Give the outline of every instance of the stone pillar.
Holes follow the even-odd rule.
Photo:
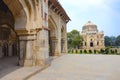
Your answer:
[[[61,52],[63,53],[67,53],[66,45],[68,44],[65,43],[65,39],[62,39],[61,42]]]
[[[19,64],[23,66],[33,66],[33,42],[35,38],[35,36],[21,36],[19,37],[20,41],[20,51],[19,60],[20,58],[19,63]]]
[[[26,41],[26,51],[24,63],[24,66],[32,66],[33,64],[33,54],[32,45],[33,41]]]
[[[43,29],[41,30],[37,33],[37,38],[36,43],[35,47],[36,45],[36,56],[35,65],[40,66],[44,66],[48,64],[49,64],[50,60],[49,59],[49,46],[48,41],[49,43],[48,38],[48,31]]]
[[[59,56],[59,52],[58,49],[59,51],[58,46],[58,40],[56,38],[54,41],[55,46],[54,44],[54,50],[55,48],[54,52],[54,56]]]
[[[0,46],[0,58],[2,58],[3,57],[2,46]]]
[[[68,53],[67,44],[67,39],[64,39],[63,44],[63,52],[64,54]]]
[[[66,28],[67,24],[65,27],[65,32],[64,33],[65,37],[64,42],[65,53],[68,53],[67,40],[67,26]]]
[[[9,49],[8,52],[8,56],[12,56],[13,54],[12,48],[12,44],[9,44],[8,49]]]
[[[23,66],[24,64],[24,55],[26,54],[25,49],[26,51],[26,42],[21,40],[20,39],[19,45],[20,49],[19,52],[20,50],[19,55],[19,65]]]

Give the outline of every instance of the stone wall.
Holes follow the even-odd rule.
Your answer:
[[[57,0],[53,0],[53,3],[57,3],[60,8],[60,10],[59,8],[61,14],[57,14],[52,8],[51,9],[48,2],[52,0],[9,0],[3,0],[3,3],[6,5],[13,16],[14,20],[13,21],[13,25],[10,25],[9,28],[14,31],[18,40],[18,46],[19,50],[18,54],[19,60],[19,65],[24,66],[45,66],[46,64],[49,60],[49,47],[50,47],[49,42],[50,38],[49,33],[53,28],[53,27],[55,28],[54,32],[52,32],[56,37],[57,38],[52,37],[52,41],[54,42],[55,46],[55,47],[50,49],[54,50],[54,56],[58,56],[61,55],[61,51],[62,53],[67,53],[67,38],[66,25],[69,20],[69,18],[66,23],[66,16],[68,17],[64,11],[64,10],[58,2]],[[65,15],[65,18],[61,16],[59,15]],[[64,50],[62,51],[61,50],[61,46]],[[3,23],[7,23],[9,22],[5,22]],[[49,20],[50,22],[50,24],[49,25]],[[55,6],[55,4],[52,5]],[[50,25],[51,24],[52,24],[52,26]],[[1,16],[0,18],[1,20]]]

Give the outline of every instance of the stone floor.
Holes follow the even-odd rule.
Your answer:
[[[55,59],[52,61],[52,65],[48,68],[37,74],[29,78],[28,80],[120,80],[120,56],[116,55],[86,55],[82,54],[84,55],[76,54],[67,54],[69,55],[65,55]]]
[[[39,71],[40,71],[44,68],[40,67],[21,67],[17,65],[18,61],[17,57],[3,57],[5,58],[0,58],[0,80],[23,80],[32,75],[38,72]]]
[[[3,57],[5,58],[0,58],[0,79],[6,75],[12,72],[12,71],[16,71],[15,70],[20,68],[18,65],[17,67],[18,59],[17,57]]]
[[[40,72],[50,66],[50,64],[49,64],[44,67],[35,66],[33,67],[22,67],[18,66],[18,58],[16,57],[3,57],[5,58],[0,58],[0,80],[25,80],[29,78],[31,76]],[[50,62],[49,63],[56,58],[58,57],[50,57],[49,60]]]

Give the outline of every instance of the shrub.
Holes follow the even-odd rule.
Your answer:
[[[84,50],[84,53],[87,53],[87,50]]]
[[[106,48],[105,50],[105,54],[109,54],[109,48]]]
[[[94,54],[96,54],[96,50],[94,50]]]
[[[104,54],[105,51],[102,49],[100,51],[101,54]]]
[[[71,52],[74,53],[74,52],[73,48]]]
[[[80,53],[82,53],[82,50],[80,50]]]
[[[75,53],[78,53],[77,49],[76,48]]]
[[[115,54],[119,53],[118,52],[116,48],[115,50]]]
[[[101,52],[98,50],[96,50],[96,54],[99,53]]]
[[[110,50],[111,55],[113,52],[113,50]]]
[[[89,53],[92,53],[92,50],[89,50]]]
[[[70,51],[72,50],[68,50],[68,53],[72,52]]]

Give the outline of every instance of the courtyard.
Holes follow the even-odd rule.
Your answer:
[[[67,54],[53,59],[51,64],[50,66],[46,68],[38,67],[18,67],[16,63],[17,63],[16,58],[17,57],[6,57],[2,59],[0,59],[0,80],[119,80],[120,78],[120,66],[119,62],[120,60],[120,56],[118,55],[110,55],[92,54]]]
[[[68,54],[63,56],[62,56],[53,60],[51,65],[50,67],[35,75],[29,78],[28,80],[119,80],[120,78],[120,65],[119,60],[120,62],[120,56],[118,55],[97,55],[83,54],[79,55],[81,54]]]

